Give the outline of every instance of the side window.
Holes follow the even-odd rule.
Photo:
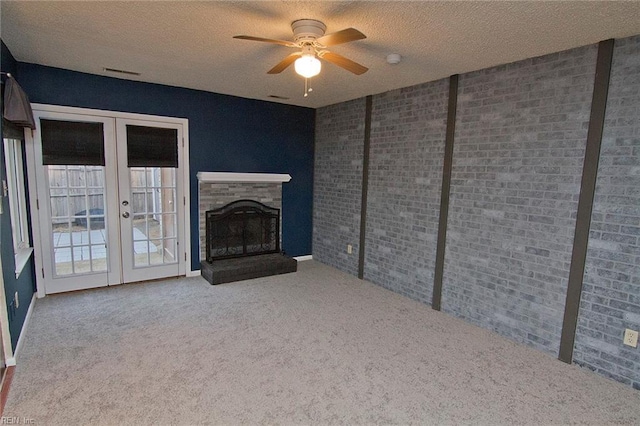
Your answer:
[[[3,190],[9,198],[9,202],[15,260],[15,268],[16,278],[21,273],[33,250],[29,244],[29,231],[27,219],[27,207],[22,148],[23,150],[21,139],[4,138],[4,147],[6,174],[6,187],[3,181]]]

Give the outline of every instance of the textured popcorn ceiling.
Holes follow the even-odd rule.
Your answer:
[[[90,73],[191,88],[255,99],[272,100],[269,94],[290,98],[275,101],[314,108],[470,71],[597,42],[601,40],[640,34],[640,2],[550,2],[530,1],[508,2],[338,2],[324,1],[192,2],[188,1],[108,2],[1,1],[1,37],[17,60]],[[304,80],[290,68],[278,75],[266,75],[267,71],[293,50],[282,46],[232,39],[233,35],[243,34],[291,40],[290,22],[302,18],[319,19],[327,25],[327,33],[353,26],[367,35],[367,39],[333,47],[332,51],[348,57],[370,68],[367,73],[357,76],[324,61],[321,74],[311,80],[314,91],[307,99],[303,97]],[[140,72],[140,77],[124,76],[103,71],[105,67]],[[400,53],[404,59],[399,65],[390,65],[384,60],[389,53]]]

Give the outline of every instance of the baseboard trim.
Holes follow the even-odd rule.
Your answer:
[[[11,359],[14,363],[11,365],[16,365],[16,360],[23,341],[26,329],[32,315],[33,310],[37,296],[36,293],[34,293],[31,300],[30,305],[27,311],[25,318],[18,340],[15,350]],[[7,360],[6,364],[9,365],[9,360]]]
[[[189,277],[197,277],[201,276],[201,271],[199,270],[194,270],[190,271],[187,271],[186,276]]]

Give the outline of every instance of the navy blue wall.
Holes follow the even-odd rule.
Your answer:
[[[313,151],[315,113],[313,109],[247,99],[196,90],[110,78],[28,63],[18,63],[20,82],[32,102],[185,118],[189,119],[190,157],[191,233],[192,269],[199,269],[198,254],[197,171],[212,171],[289,173],[293,180],[283,185],[283,248],[290,256],[311,255],[312,223]]]
[[[0,217],[0,254],[2,261],[2,272],[3,276],[12,345],[14,351],[35,290],[35,282],[33,257],[29,260],[18,279],[15,276],[15,266],[12,231],[8,197],[2,196],[1,200],[3,213]],[[10,72],[20,84],[17,63],[8,48],[1,42],[1,49],[0,66],[3,72]],[[4,145],[0,143],[0,176],[2,180],[6,180],[6,172],[4,164]],[[20,303],[18,309],[13,305],[14,295],[18,291]]]

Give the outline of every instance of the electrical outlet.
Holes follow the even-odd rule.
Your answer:
[[[15,307],[16,309],[19,308],[19,296],[17,290],[14,295]]]
[[[352,254],[353,252],[353,248],[351,244],[348,244],[347,247],[347,252],[348,254]]]
[[[638,331],[636,331],[629,329],[625,329],[624,337],[623,342],[625,345],[633,347],[637,347],[638,341]]]

